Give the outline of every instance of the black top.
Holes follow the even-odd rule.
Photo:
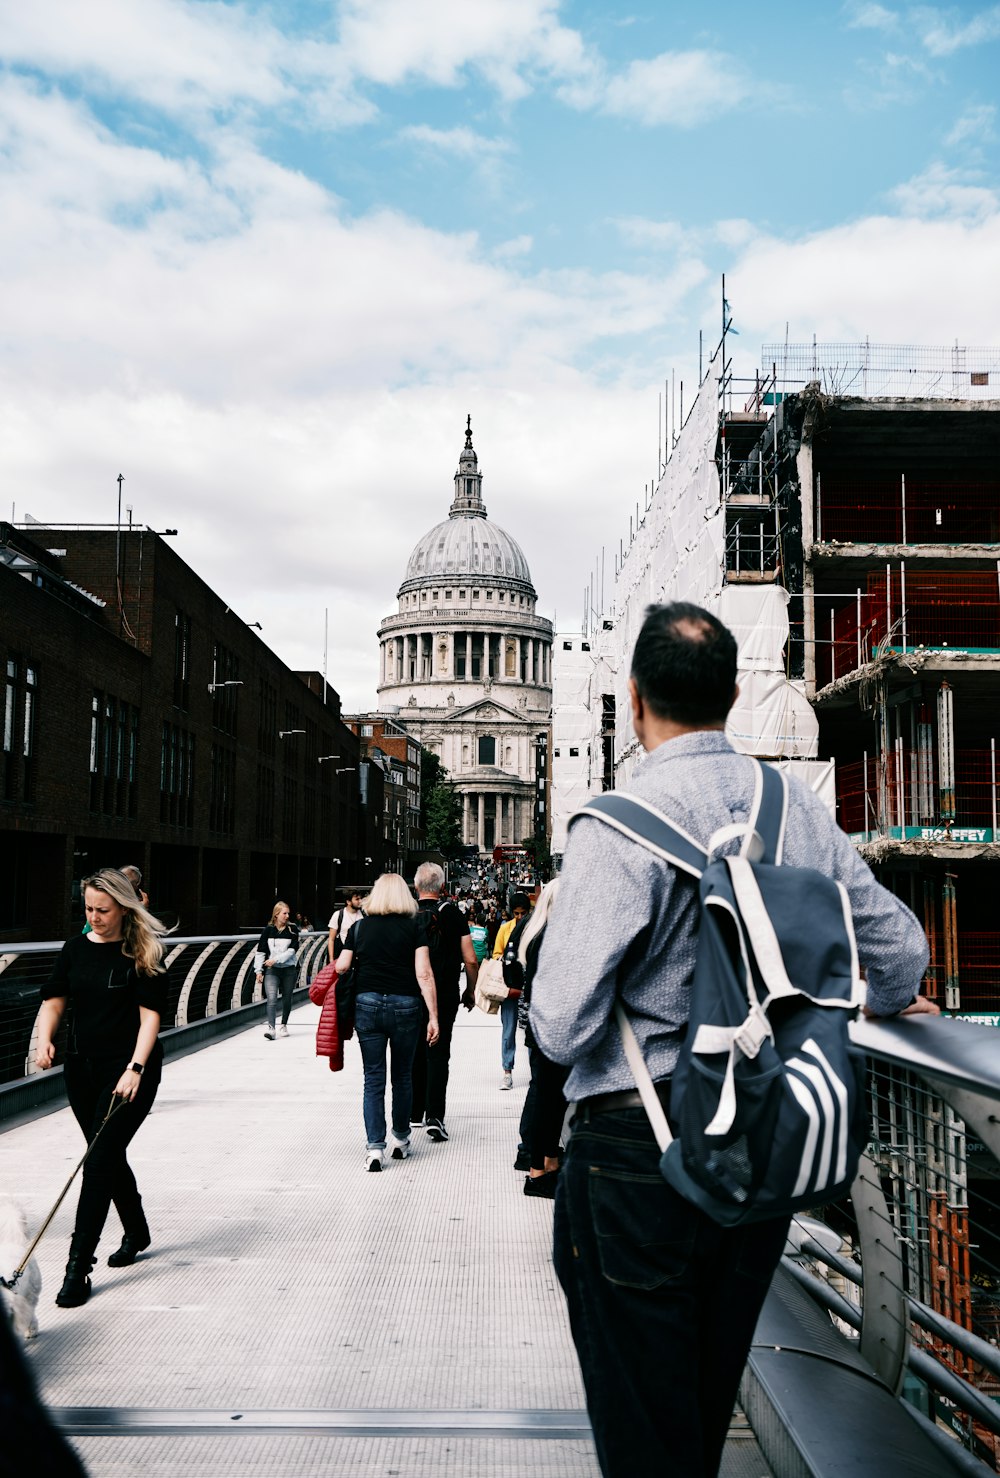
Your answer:
[[[164,976],[150,976],[137,972],[133,961],[123,954],[123,942],[96,942],[92,934],[70,938],[57,957],[49,981],[41,987],[42,999],[67,997],[70,1005],[68,1050],[70,1054],[128,1056],[134,1053],[140,1022],[139,1007],[143,1006],[162,1015],[165,1004]]]
[[[414,916],[400,915],[381,915],[369,916],[351,926],[344,947],[354,952],[352,964],[356,989],[360,995],[368,992],[417,997],[420,992],[415,973],[415,949],[427,944],[425,922],[419,914]]]
[[[436,914],[438,921],[438,940],[431,945],[431,964],[438,991],[446,987],[457,986],[462,965],[462,938],[469,936],[469,926],[466,916],[454,903],[428,898],[418,899],[418,908],[425,914]]]

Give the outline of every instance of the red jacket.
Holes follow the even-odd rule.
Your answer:
[[[317,1030],[316,1055],[328,1058],[331,1071],[342,1071],[344,1064],[343,1042],[353,1035],[352,1029],[341,1034],[338,1018],[335,985],[337,978],[335,964],[328,963],[315,978],[309,988],[310,999],[322,1008]]]

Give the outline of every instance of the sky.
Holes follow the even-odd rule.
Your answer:
[[[375,705],[378,621],[392,612],[410,549],[447,512],[469,413],[489,512],[525,549],[543,612],[566,630],[582,622],[584,586],[604,547],[608,568],[635,504],[658,475],[666,381],[696,383],[700,331],[708,354],[719,338],[724,272],[738,373],[753,374],[765,341],[1000,345],[999,5],[769,4],[491,0],[42,0],[0,7],[0,517],[113,522],[120,474],[135,522],[178,530],[175,548],[292,668],[322,669],[326,627],[329,677],[349,710]]]

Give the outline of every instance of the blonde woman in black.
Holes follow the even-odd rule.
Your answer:
[[[110,1266],[127,1266],[152,1241],[136,1183],[126,1157],[126,1149],[151,1108],[162,1073],[162,1050],[158,1038],[164,1002],[161,936],[165,927],[143,907],[130,880],[116,869],[105,869],[83,881],[88,933],[71,937],[60,953],[42,995],[37,1030],[36,1063],[43,1071],[54,1065],[56,1032],[68,1009],[68,1039],[64,1073],[69,1103],[88,1143],[93,1139],[115,1099],[119,1102],[86,1161],[65,1278],[55,1301],[64,1308],[84,1304],[91,1293],[90,1272],[112,1200],[117,1208],[125,1232],[121,1245],[108,1259]]]

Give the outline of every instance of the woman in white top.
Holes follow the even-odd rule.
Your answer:
[[[287,1025],[296,975],[299,934],[297,926],[290,922],[290,909],[286,903],[279,901],[274,906],[269,925],[262,931],[255,956],[256,977],[258,982],[263,981],[267,1005],[267,1024],[264,1037],[272,1041],[275,1037],[278,992],[282,997],[282,1016],[280,1036],[288,1037]]]

